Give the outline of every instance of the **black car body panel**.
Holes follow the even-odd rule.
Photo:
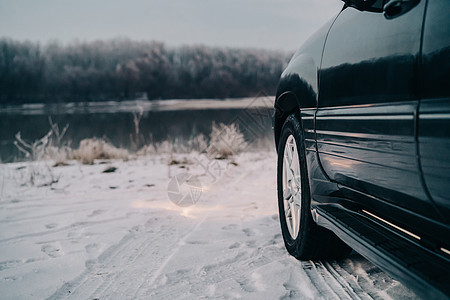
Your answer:
[[[328,208],[345,211],[361,224],[365,224],[376,231],[382,227],[389,229],[381,234],[389,240],[402,241],[402,251],[428,257],[437,265],[445,266],[450,272],[450,8],[450,0],[374,1],[356,1],[348,0],[339,14],[317,32],[296,52],[280,79],[275,102],[274,127],[277,149],[281,127],[288,114],[299,110],[304,134],[313,215],[317,223],[333,231],[353,248],[396,276],[419,287],[430,286],[450,296],[450,275],[424,271],[427,267],[413,269],[414,262],[401,267],[388,261],[401,261],[401,255],[390,256],[388,249],[380,250],[363,239],[372,232],[368,228],[365,232],[352,231],[337,217],[333,217]],[[440,282],[447,277],[447,287]],[[394,10],[394,4],[402,7]],[[404,275],[407,269],[411,275]]]
[[[449,186],[450,180],[450,70],[450,1],[434,1],[428,0],[427,15],[424,22],[424,26],[420,78],[421,101],[418,113],[418,141],[422,172],[427,192],[437,208],[440,216],[446,223],[450,224]],[[447,235],[447,243],[450,238]]]

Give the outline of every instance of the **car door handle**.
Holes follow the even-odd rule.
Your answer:
[[[386,3],[383,8],[384,14],[384,15],[387,19],[391,19],[395,18],[404,14],[410,10],[420,2],[420,0],[391,0]]]

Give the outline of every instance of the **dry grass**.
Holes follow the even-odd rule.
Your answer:
[[[72,154],[71,159],[75,159],[80,161],[84,164],[93,164],[95,159],[120,159],[127,160],[130,154],[126,149],[117,148],[111,144],[101,139],[93,138],[81,140],[79,149],[73,150]]]
[[[120,159],[127,160],[132,157],[129,151],[125,149],[116,147],[103,139],[93,138],[85,139],[81,141],[78,149],[72,149],[69,142],[62,143],[62,139],[67,130],[68,124],[60,131],[58,124],[54,123],[49,119],[51,127],[50,131],[43,137],[33,142],[26,143],[21,137],[20,132],[16,134],[15,146],[31,161],[53,160],[55,162],[54,166],[63,166],[67,164],[67,160],[75,159],[85,164],[93,164],[96,159]],[[236,124],[226,125],[222,123],[218,124],[213,123],[209,139],[202,134],[193,137],[188,141],[180,141],[176,139],[172,141],[167,140],[159,143],[151,143],[143,146],[133,155],[142,156],[156,154],[169,154],[172,159],[174,153],[189,153],[193,152],[206,153],[211,159],[224,159],[240,153],[248,147],[248,143],[245,140],[244,136]],[[136,137],[140,135],[139,130],[139,123],[141,115],[135,114],[135,133]],[[136,143],[131,146],[135,147],[138,143],[136,138]]]
[[[188,145],[187,145],[190,150],[200,152],[198,153],[206,152],[208,147],[208,141],[206,137],[202,134],[200,134],[196,136],[189,140]]]
[[[207,147],[207,152],[212,158],[219,159],[225,159],[229,157],[240,153],[245,150],[249,146],[239,128],[236,124],[224,125],[226,124],[221,123],[217,126],[214,122],[212,125],[212,131],[210,135],[210,141],[208,149]]]
[[[209,140],[202,134],[192,137],[188,142],[181,142],[177,139],[170,141],[167,140],[159,143],[154,143],[146,145],[135,153],[139,156],[153,154],[168,154],[172,156],[175,153],[190,153],[192,152],[205,153],[213,159],[225,159],[238,154],[245,150],[249,146],[238,126],[235,124],[226,125],[222,123],[219,124],[213,123],[210,135]]]

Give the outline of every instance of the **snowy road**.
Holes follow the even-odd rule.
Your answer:
[[[303,299],[410,299],[417,296],[356,253],[341,261],[301,262],[289,256],[285,250],[280,232],[276,204],[275,153],[243,153],[233,161],[221,161],[227,171],[213,178],[202,169],[193,157],[181,157],[186,163],[169,166],[167,157],[157,156],[140,158],[126,162],[116,161],[88,166],[73,162],[68,166],[47,169],[48,163],[39,163],[34,167],[45,178],[57,179],[57,183],[39,187],[27,185],[29,166],[23,163],[0,165],[0,293],[2,299],[167,299],[229,298],[258,299],[294,298]],[[201,198],[196,205],[185,208],[175,205],[168,198],[167,189],[170,176],[187,171],[198,176],[203,188]],[[101,172],[111,166],[117,167],[116,172],[106,173]]]

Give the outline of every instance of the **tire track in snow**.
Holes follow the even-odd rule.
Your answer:
[[[317,269],[317,267],[315,263],[311,261],[306,261],[301,263],[302,268],[310,280],[311,283],[317,291],[317,296],[326,299],[339,299],[340,291],[338,292],[330,286],[322,275]]]
[[[399,298],[399,293],[406,296],[401,296],[405,299],[416,299],[417,296],[401,287],[401,284],[385,274],[384,272],[361,256],[357,254],[358,255],[351,254],[348,258],[338,264],[339,267],[334,268],[340,273],[343,272],[353,277],[353,281],[356,281],[363,291],[366,291],[373,299],[382,300]],[[350,278],[349,283],[353,282]],[[400,292],[399,289],[404,289]]]
[[[138,274],[153,273],[157,269],[161,261],[170,253],[170,249],[174,247],[179,239],[179,233],[170,226],[166,221],[161,224],[156,224],[159,220],[150,219],[156,222],[149,222],[145,225],[135,227],[116,244],[107,249],[96,259],[89,261],[86,265],[86,271],[84,272],[74,280],[65,284],[52,295],[49,299],[65,299],[73,297],[81,299],[92,299],[100,296],[105,297],[112,296],[116,298],[123,294],[123,298],[129,298],[128,290],[136,290],[138,286],[133,280]],[[126,282],[126,286],[121,286],[121,282]],[[157,246],[153,243],[157,241]]]
[[[324,262],[324,264],[329,271],[334,276],[346,285],[359,297],[363,299],[380,299],[387,300],[392,299],[382,290],[374,289],[373,284],[369,285],[369,283],[364,277],[358,276],[358,274],[353,271],[350,271],[354,274],[349,273],[346,269],[349,263],[352,263],[352,259],[348,258],[342,261],[338,261]]]
[[[105,279],[103,277],[107,277],[106,279],[110,279],[110,270],[106,265],[111,262],[125,251],[131,248],[130,244],[132,243],[133,235],[126,235],[115,245],[109,248],[102,253],[97,260],[91,260],[86,263],[86,271],[72,281],[65,284],[61,287],[51,296],[47,299],[66,299],[71,296],[82,299],[89,299],[86,290],[96,290],[102,283]],[[102,268],[101,265],[105,265],[105,268]]]
[[[335,268],[327,261],[323,261],[325,262],[321,262],[321,269],[326,277],[333,279],[331,280],[338,286],[343,289],[349,298],[354,300],[363,299],[373,299],[367,294],[356,284],[351,285],[350,283],[353,278],[350,276],[344,276],[347,274],[339,274]]]
[[[280,248],[278,244],[279,241],[269,242],[264,235],[258,234],[258,230],[266,230],[265,227],[254,230],[247,227],[241,230],[246,237],[246,248],[236,249],[240,247],[236,240],[227,239],[228,245],[224,246],[223,249],[235,249],[232,251],[223,251],[219,252],[222,258],[214,263],[202,261],[196,269],[186,269],[181,266],[177,270],[164,274],[165,278],[155,290],[145,295],[154,298],[171,298],[190,293],[188,297],[201,297],[207,295],[211,297],[238,297],[240,294],[219,294],[225,289],[224,286],[228,286],[249,292],[253,290],[258,290],[258,280],[249,280],[248,278],[254,275],[254,272],[267,265],[277,262],[276,258],[279,254]],[[241,196],[244,190],[238,188],[252,176],[254,170],[250,169],[241,170],[236,170],[231,174],[225,174],[218,181],[214,183],[214,195],[210,195],[210,201],[214,203],[220,203],[222,200],[222,195],[229,195],[231,186],[235,186],[234,192],[237,196]],[[242,206],[237,207],[234,209],[242,210],[248,206],[254,208],[253,201],[250,205],[244,201]],[[211,249],[206,246],[205,252],[217,250],[218,246],[214,249]],[[216,231],[213,227],[209,230],[215,232],[220,231],[219,227]],[[224,212],[220,217],[226,216],[230,213]],[[276,250],[269,250],[273,244]],[[269,216],[270,222],[275,220]],[[222,291],[217,291],[219,286]],[[277,234],[278,239],[282,236]],[[250,215],[246,217],[254,218]],[[216,240],[211,243],[217,243]]]
[[[262,238],[255,241],[253,236],[250,237],[245,234],[245,229],[232,228],[248,239],[244,244],[237,245],[235,240],[231,238],[211,242],[215,245],[202,245],[204,253],[208,253],[207,257],[198,260],[195,268],[190,268],[186,269],[182,263],[178,263],[170,272],[164,274],[164,280],[160,280],[153,290],[145,295],[151,298],[161,299],[169,299],[183,295],[187,295],[195,298],[209,296],[209,297],[230,298],[241,297],[240,293],[245,294],[244,298],[254,292],[258,292],[262,289],[257,271],[271,264],[279,263],[279,259],[274,259],[280,256],[280,244],[272,242]],[[278,239],[280,235],[275,235]]]
[[[334,261],[302,262],[302,267],[310,279],[312,284],[317,290],[318,297],[325,299],[391,299],[391,297],[387,295],[385,291],[379,288],[375,288],[371,283],[369,274],[365,273],[364,279],[359,278],[358,273],[356,276],[349,273],[345,268],[349,261],[351,262],[350,258],[339,261]]]
[[[104,295],[109,292],[117,292],[117,288],[114,288],[117,284],[120,279],[124,274],[121,272],[126,272],[126,267],[134,264],[146,251],[151,243],[150,239],[146,239],[141,243],[135,243],[136,237],[132,234],[130,238],[131,242],[121,246],[119,251],[118,251],[112,256],[106,256],[106,261],[100,260],[99,267],[103,270],[108,270],[108,265],[109,263],[113,264],[113,268],[110,272],[106,272],[107,279],[102,281],[95,287],[93,292],[91,292],[90,298],[94,300],[96,296],[100,295]],[[115,261],[119,261],[120,264],[114,263]]]
[[[171,249],[175,248],[179,239],[179,232],[173,231],[168,231],[163,229],[160,233],[148,237],[141,243],[135,243],[123,251],[117,254],[118,259],[114,258],[110,261],[120,261],[123,263],[115,269],[116,271],[110,280],[105,281],[103,285],[98,288],[91,294],[91,298],[101,295],[108,297],[116,297],[120,295],[120,298],[128,298],[136,292],[142,284],[137,279],[141,277],[145,273],[144,277],[154,273],[161,268],[161,261],[171,254]],[[155,250],[154,240],[159,244]],[[133,249],[140,249],[137,253],[133,253]],[[140,239],[139,235],[136,239]]]
[[[155,280],[156,280],[168,263],[185,243],[185,242],[200,226],[210,214],[206,214],[195,226],[194,228],[177,241],[176,246],[171,250],[169,254],[164,260],[155,272],[155,273],[150,275],[152,276],[148,280],[147,277],[151,274],[147,272],[147,275],[139,286],[135,293],[134,298],[138,298],[142,295],[145,285],[150,286],[148,287],[153,288]]]
[[[189,292],[189,297],[198,297],[205,296],[205,286],[215,289],[214,287],[220,287],[225,290],[227,287],[240,289],[247,293],[252,292],[254,289],[249,279],[254,272],[265,266],[277,262],[268,257],[253,256],[250,254],[239,253],[233,256],[222,260],[214,264],[210,264],[202,266],[196,269],[186,270],[180,269],[175,272],[164,274],[169,279],[147,295],[152,298],[163,299],[169,299],[183,295]],[[226,297],[222,294],[216,294],[213,290],[211,296],[218,297]]]
[[[243,274],[250,275],[251,272],[265,265],[273,262],[273,258],[269,256],[255,255],[258,251],[255,242],[255,233],[251,230],[247,228],[238,230],[246,236],[248,245],[244,251],[237,249],[234,251],[227,251],[226,256],[215,263],[208,262],[199,266],[195,269],[191,268],[185,269],[181,268],[173,272],[162,274],[162,271],[173,257],[168,257],[156,274],[154,274],[147,284],[147,290],[142,289],[135,294],[136,297],[144,295],[153,298],[165,298],[178,297],[186,294],[187,290],[195,295],[200,296],[205,292],[205,285],[210,287],[212,294],[215,286],[225,284],[231,281],[236,282],[240,281],[239,285],[244,288],[246,280],[242,278]],[[247,171],[239,176],[230,176],[226,174],[212,185],[208,194],[209,194],[212,203],[220,203],[220,196],[228,191],[230,184],[237,183],[247,176],[252,171]],[[173,255],[180,251],[181,247],[186,246],[186,241],[196,233],[198,236],[197,240],[201,239],[202,234],[197,232],[201,225],[211,231],[216,231],[203,223],[207,216],[206,216],[196,226],[193,231],[182,239],[172,254]],[[214,240],[206,243],[205,248],[210,244],[223,242],[228,244],[223,248],[230,249],[236,248],[236,240],[225,239],[221,241]],[[160,275],[164,275],[158,280],[162,283],[158,286],[156,281]],[[262,243],[266,244],[268,240],[260,239]],[[210,194],[211,190],[214,190],[214,195]],[[222,226],[218,226],[219,233]],[[262,244],[258,247],[262,250]]]

